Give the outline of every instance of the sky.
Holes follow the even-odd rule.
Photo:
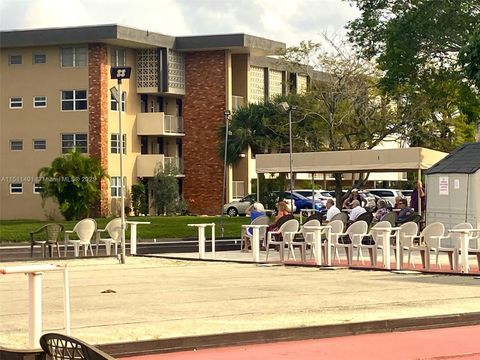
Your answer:
[[[303,39],[321,43],[322,33],[326,32],[331,36],[341,36],[345,34],[344,25],[360,15],[358,10],[342,0],[0,0],[0,30],[43,28],[106,24],[118,24],[174,36],[234,33],[244,33],[283,42],[290,46],[298,45]]]

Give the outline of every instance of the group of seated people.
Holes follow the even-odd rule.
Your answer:
[[[396,211],[396,224],[402,224],[415,213],[414,209],[409,206],[406,198],[397,197],[394,209],[389,209],[385,200],[379,199],[376,204],[377,208],[372,221],[374,223],[382,221],[386,214],[392,211]],[[359,195],[357,189],[353,189],[349,197],[344,200],[342,208],[349,209],[349,223],[355,222],[359,216],[367,212]],[[267,231],[273,231],[277,230],[277,225],[278,220],[287,215],[291,214],[289,207],[286,201],[281,201],[276,204],[277,211],[273,222],[268,226]],[[265,207],[260,203],[255,201],[245,212],[250,217],[252,223],[257,217],[266,215]],[[327,211],[325,217],[326,222],[331,221],[333,217],[342,211],[336,206],[333,198],[326,200],[326,205]],[[249,237],[252,236],[252,228],[247,228],[247,235],[244,239],[244,246],[242,251],[247,252],[250,246],[250,242]]]
[[[276,209],[277,209],[275,217],[272,223],[268,226],[267,231],[273,231],[277,230],[277,224],[278,220],[287,215],[291,214],[289,207],[286,201],[279,201],[276,205]],[[257,217],[267,215],[264,207],[260,202],[255,202],[246,209],[246,215],[250,217],[252,223]],[[250,241],[249,239],[252,235],[252,229],[247,227],[246,234],[247,235],[244,239],[244,246],[242,250],[243,252],[247,252],[250,246]],[[261,249],[264,250],[264,245],[262,245]]]
[[[390,213],[391,211],[395,211],[397,215],[396,218],[396,223],[399,224],[404,223],[409,217],[415,213],[414,209],[409,206],[406,198],[397,197],[395,205],[393,209],[389,209],[385,200],[379,199],[376,204],[377,208],[372,221],[374,223],[382,221],[386,214]],[[357,220],[359,216],[367,212],[367,210],[363,206],[363,201],[360,197],[357,189],[353,189],[350,195],[344,200],[342,208],[349,210],[349,222],[351,223]],[[326,203],[327,210],[326,217],[326,221],[331,221],[332,217],[341,212],[339,208],[336,207],[333,199],[328,199]]]

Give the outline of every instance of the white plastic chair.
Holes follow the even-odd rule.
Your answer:
[[[266,261],[268,261],[269,249],[270,245],[279,245],[280,260],[283,261],[284,259],[284,250],[285,244],[289,242],[294,235],[298,231],[299,223],[297,219],[292,219],[287,221],[281,225],[278,231],[273,231],[268,233],[267,237],[266,252]],[[280,235],[281,239],[279,240],[274,240],[273,235],[277,235],[277,239]]]
[[[104,229],[96,229],[96,255],[98,255],[99,241],[104,242],[106,249],[106,255],[110,257],[111,251],[111,245],[114,244],[114,252],[116,256],[118,252],[118,245],[121,241],[122,230],[121,229],[121,218],[115,218],[108,222]],[[110,238],[101,238],[101,232],[107,232]]]
[[[86,257],[88,247],[90,247],[91,254],[93,257],[93,251],[91,243],[91,239],[96,230],[97,226],[95,220],[90,218],[86,218],[78,222],[75,226],[72,231],[65,231],[65,257],[67,254],[68,244],[72,243],[74,246],[74,253],[77,258],[79,254],[79,247],[84,244],[84,254]],[[72,233],[76,233],[79,239],[77,240],[69,239],[69,234],[74,234]]]
[[[442,237],[438,239],[438,246],[431,249],[436,255],[436,265],[440,268],[442,267],[439,263],[439,254],[442,252],[449,253],[453,253],[455,257],[453,264],[453,268],[457,267],[459,257],[460,249],[460,239],[461,237],[459,233],[454,232]],[[459,229],[467,229],[471,230],[474,227],[469,223],[459,223],[452,228],[452,230]],[[450,243],[447,245],[445,245],[445,242],[450,239]],[[443,246],[441,245],[443,241]]]
[[[439,246],[439,240],[444,236],[445,228],[443,224],[439,222],[435,222],[426,226],[420,234],[420,235],[413,237],[415,239],[419,239],[419,246],[413,246],[409,248],[409,261],[412,251],[425,252],[425,268],[429,270],[430,260],[430,250],[435,251]]]
[[[410,253],[410,248],[415,246],[412,240],[417,236],[418,232],[418,224],[414,222],[406,222],[401,225],[399,230],[400,254],[396,253],[396,245],[394,242],[392,245],[393,250],[395,254],[397,260],[398,256],[400,258],[403,266],[403,251],[408,249],[409,255],[408,262],[412,261],[413,266],[413,258]],[[395,237],[393,235],[391,240],[395,241]]]
[[[293,235],[291,241],[288,242],[288,254],[287,259],[288,261],[291,252],[293,255],[293,259],[296,261],[294,249],[294,246],[300,246],[301,248],[302,261],[306,261],[306,249],[307,245],[313,246],[314,241],[315,237],[315,230],[304,228],[311,226],[320,226],[320,220],[312,219],[303,224],[300,229],[297,233]],[[295,239],[299,237],[295,235],[301,235],[303,241],[296,241]]]
[[[251,223],[251,225],[269,225],[270,221],[269,217],[265,215],[261,215],[254,219]],[[241,237],[240,250],[243,250],[245,238],[247,238],[251,239],[253,235],[248,232],[244,227],[242,227],[241,232]],[[264,245],[265,243],[266,233],[267,227],[263,227],[259,229],[259,238],[260,244]]]
[[[471,229],[469,233],[469,245],[468,254],[472,253],[476,255],[477,261],[478,269],[480,269],[480,229]]]
[[[358,249],[358,245],[361,243],[361,239],[367,234],[368,227],[367,222],[361,220],[353,223],[347,228],[346,232],[338,234],[339,238],[342,236],[348,236],[351,242],[351,243],[347,244],[336,242],[338,243],[334,245],[336,249],[341,248],[345,248],[346,253],[348,261],[348,265],[352,265],[353,251],[354,246]]]
[[[344,231],[345,223],[340,219],[338,220],[334,220],[329,222],[328,225],[331,226],[330,232],[331,236],[331,240],[330,244],[331,248],[335,249],[335,256],[337,260],[339,260],[339,256],[338,249],[336,246],[338,244],[338,240],[340,236]],[[327,246],[327,242],[325,242],[321,245],[325,247]],[[330,251],[332,249],[325,249],[325,254],[326,256],[326,251]],[[312,249],[313,254],[314,253],[314,249]]]
[[[385,231],[379,231],[375,228],[387,228],[391,229],[392,226],[390,221],[380,221],[374,225],[366,236],[371,236],[374,242],[374,244],[369,245],[360,243],[358,247],[358,252],[357,261],[359,256],[364,265],[362,250],[362,248],[368,248],[372,253],[372,266],[376,266],[377,262],[377,249],[383,249],[383,241],[384,236],[388,236],[388,246],[390,246],[390,239],[391,231],[385,235]],[[382,261],[385,262],[385,260],[382,255]]]

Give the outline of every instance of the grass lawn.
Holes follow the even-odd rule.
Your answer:
[[[127,220],[136,221],[150,221],[151,225],[137,225],[137,240],[145,239],[188,238],[197,238],[197,228],[186,226],[190,223],[210,223],[214,222],[216,225],[216,238],[220,237],[221,231],[220,224],[222,219],[218,216],[213,217],[195,216],[178,216],[172,217],[151,216],[147,217],[128,217]],[[13,243],[30,241],[29,233],[52,221],[30,220],[2,220],[0,223],[0,243]],[[247,217],[224,217],[225,231],[223,236],[232,238],[240,236],[241,225],[248,224],[250,219]],[[72,230],[77,221],[61,221],[66,230]],[[103,228],[110,219],[104,218],[96,219],[98,228]],[[210,228],[206,230],[207,238],[210,238]],[[130,239],[129,227],[125,238]]]

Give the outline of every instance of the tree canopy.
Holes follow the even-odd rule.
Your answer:
[[[88,216],[93,205],[99,200],[101,193],[98,185],[101,180],[108,177],[105,171],[101,166],[99,160],[95,158],[87,156],[76,151],[72,151],[60,157],[54,159],[50,167],[44,167],[39,170],[38,175],[41,178],[40,185],[42,189],[41,193],[42,199],[53,198],[58,202],[61,214],[68,220],[80,219]]]
[[[411,137],[413,145],[422,145],[448,151],[454,148],[464,141],[472,141],[475,130],[475,124],[479,122],[480,114],[480,103],[478,91],[479,30],[480,5],[478,0],[374,0],[345,0],[357,5],[362,15],[348,24],[349,39],[363,58],[375,60],[384,73],[379,84],[382,89],[398,99],[399,109],[410,128],[410,133],[406,132],[407,137]],[[477,91],[472,85],[476,82]]]

